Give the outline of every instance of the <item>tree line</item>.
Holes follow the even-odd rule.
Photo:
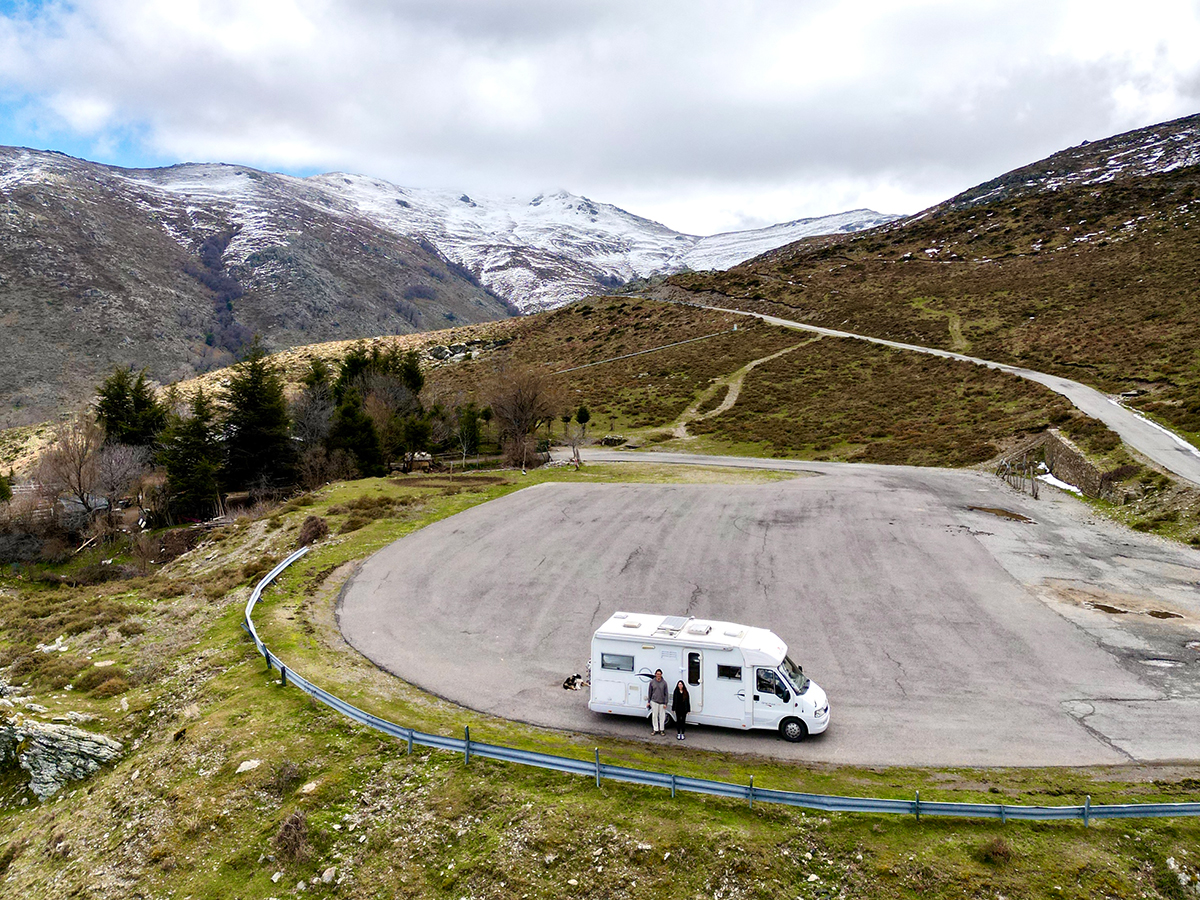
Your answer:
[[[209,518],[223,510],[223,498],[240,491],[262,499],[331,481],[411,471],[422,453],[460,454],[464,465],[496,427],[492,445],[510,465],[536,465],[546,447],[534,435],[560,418],[567,441],[576,448],[590,418],[586,406],[567,411],[562,386],[552,375],[529,368],[504,369],[473,395],[450,402],[429,396],[417,352],[358,344],[333,364],[314,358],[305,373],[299,395],[288,402],[283,373],[256,339],[232,370],[224,390],[217,395],[198,389],[185,399],[173,385],[159,396],[143,372],[118,366],[98,387],[93,409],[60,425],[54,443],[39,459],[35,477],[49,495],[68,500],[86,518],[112,520],[121,500],[136,493],[151,525],[162,525]]]

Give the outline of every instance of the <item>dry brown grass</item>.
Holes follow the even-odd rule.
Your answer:
[[[1066,376],[1108,391],[1145,390],[1138,404],[1194,436],[1200,432],[1200,298],[1200,166],[1160,175],[1005,200],[967,208],[943,209],[922,219],[851,236],[815,239],[788,247],[726,272],[676,275],[668,283],[692,292],[716,291],[725,303],[845,330],[929,346],[948,348]]]

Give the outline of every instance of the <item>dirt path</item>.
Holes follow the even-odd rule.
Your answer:
[[[686,409],[670,427],[673,437],[682,440],[693,439],[687,430],[688,423],[714,417],[728,410],[736,403],[746,376],[757,366],[773,360],[822,338],[819,336],[791,346],[759,359],[754,360],[729,375],[717,380],[709,387]],[[709,411],[703,413],[699,411],[722,389],[727,392],[721,404]]]

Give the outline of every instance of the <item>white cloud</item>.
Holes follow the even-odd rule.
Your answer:
[[[434,4],[412,0],[169,0],[75,0],[0,19],[0,94],[18,98],[42,123],[111,144],[137,133],[147,156],[197,160],[214,159],[271,167],[356,170],[407,184],[493,192],[565,187],[697,233],[867,206],[887,211],[911,211],[1069,144],[1196,111],[1200,103],[1200,3],[1169,0],[1132,7],[1105,2],[853,2],[626,0],[445,0]]]

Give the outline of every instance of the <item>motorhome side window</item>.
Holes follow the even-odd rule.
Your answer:
[[[742,680],[742,670],[741,666],[723,665],[717,664],[717,677],[721,679],[726,679],[740,681]]]
[[[605,653],[601,653],[601,660],[602,669],[633,672],[634,668],[634,657],[631,655],[624,655]]]

